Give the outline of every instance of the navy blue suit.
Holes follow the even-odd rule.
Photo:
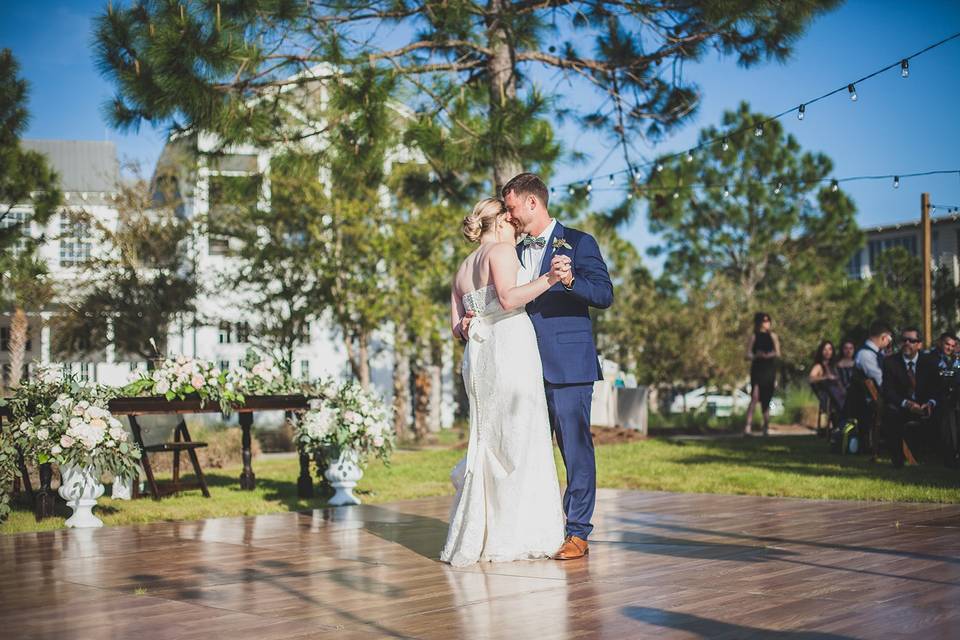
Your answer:
[[[594,449],[590,431],[590,417],[593,383],[603,378],[594,339],[588,307],[607,308],[613,303],[613,289],[607,268],[595,239],[587,233],[563,227],[558,221],[546,246],[539,275],[549,271],[552,258],[556,255],[568,255],[572,262],[574,282],[570,291],[558,282],[546,292],[525,306],[535,329],[542,361],[549,416],[567,470],[567,488],[563,499],[564,511],[567,518],[566,533],[586,540],[593,528],[590,522],[594,510],[596,490],[596,471]],[[561,240],[571,248],[553,246]],[[518,248],[518,256],[523,259],[522,243]]]

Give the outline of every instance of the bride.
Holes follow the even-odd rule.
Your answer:
[[[462,223],[464,237],[480,246],[463,261],[454,279],[451,309],[454,335],[466,340],[464,317],[472,316],[463,362],[463,377],[469,400],[470,433],[467,454],[451,472],[456,491],[446,543],[440,559],[457,567],[481,561],[501,562],[550,557],[564,542],[564,522],[543,383],[542,367],[533,326],[523,306],[548,290],[570,266],[561,259],[549,272],[522,286],[517,283],[528,281],[515,249],[518,232],[508,220],[503,200],[490,198],[480,201]]]

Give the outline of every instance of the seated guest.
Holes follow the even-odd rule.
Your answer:
[[[833,362],[834,354],[834,348],[832,342],[826,340],[821,342],[817,350],[812,367],[809,373],[808,380],[819,398],[824,395],[830,399],[832,406],[831,414],[844,405],[846,389],[842,383]]]
[[[957,389],[960,384],[960,363],[957,359],[958,340],[956,335],[946,331],[939,338],[936,347],[926,352],[937,365],[938,369],[942,402],[938,404],[933,417],[934,423],[938,425],[944,464],[949,468],[960,468],[960,415],[958,415],[958,396]]]
[[[846,339],[841,342],[840,351],[840,356],[836,363],[836,369],[840,380],[845,390],[849,388],[851,381],[855,364],[854,359],[856,351],[856,345],[852,340]]]
[[[940,385],[936,362],[931,357],[921,357],[920,348],[922,343],[918,329],[907,327],[901,333],[901,350],[899,354],[884,359],[882,393],[884,405],[883,424],[894,468],[902,467],[904,463],[903,442],[914,451],[919,438],[917,423],[931,416],[936,404]]]
[[[892,341],[892,335],[886,324],[875,320],[870,326],[869,337],[856,353],[854,359],[854,368],[842,413],[842,419],[857,419],[862,431],[865,435],[874,423],[878,408],[867,388],[867,382],[871,381],[874,389],[878,394],[883,382],[883,352]]]

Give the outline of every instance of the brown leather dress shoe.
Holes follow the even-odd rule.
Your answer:
[[[563,544],[553,558],[556,560],[569,560],[581,558],[589,553],[589,547],[587,541],[576,536],[568,535]]]

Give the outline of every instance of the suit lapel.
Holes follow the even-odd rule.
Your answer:
[[[555,237],[563,237],[563,226],[557,221],[553,230],[549,238],[548,237],[543,258],[541,263],[539,275],[541,276],[549,271],[551,261],[555,251],[553,246]]]

